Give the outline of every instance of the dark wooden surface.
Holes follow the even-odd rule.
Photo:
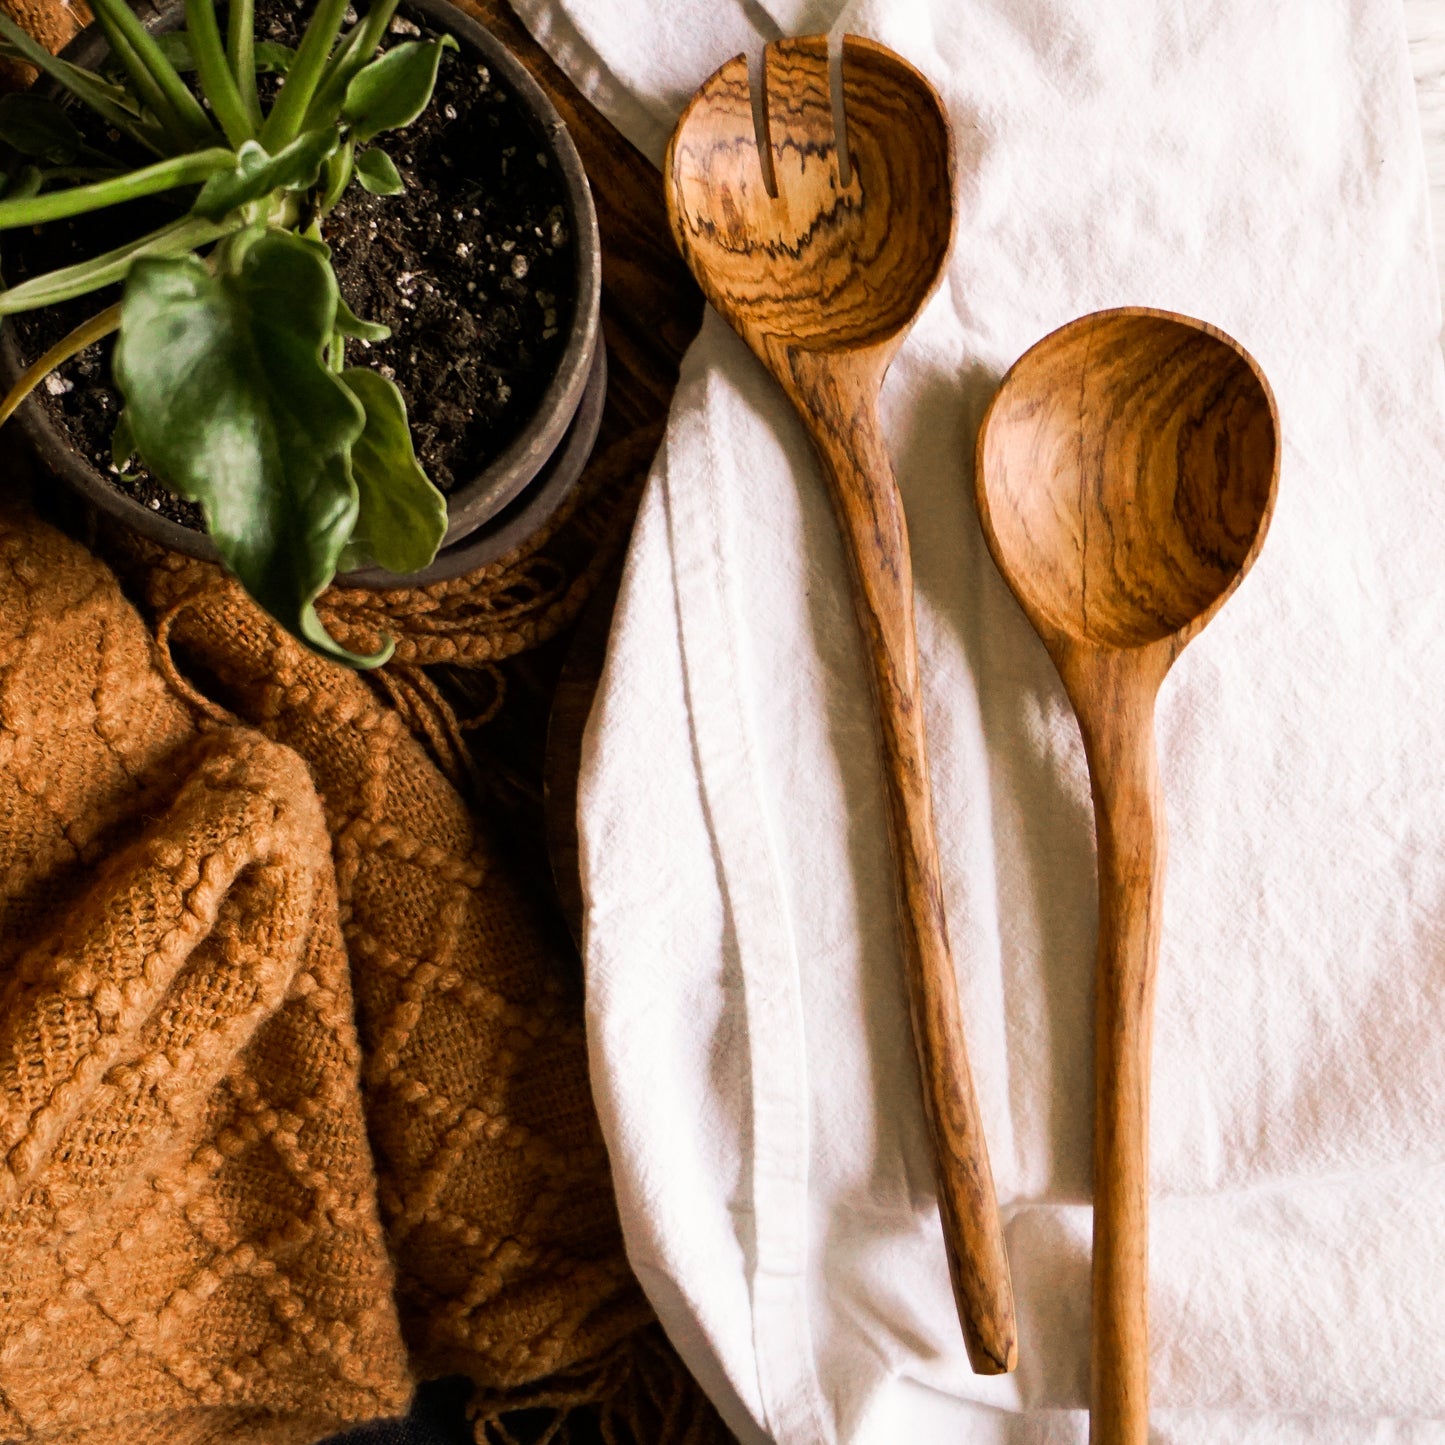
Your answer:
[[[630,463],[608,483],[618,489],[619,508],[635,508],[639,481],[660,443],[682,356],[701,323],[702,297],[671,240],[659,171],[586,101],[501,0],[462,0],[462,6],[508,44],[548,92],[577,144],[592,187],[602,245],[602,325],[609,366],[608,395],[595,455],[598,466],[625,453]],[[616,574],[604,580],[577,624],[552,642],[501,665],[508,697],[494,721],[475,735],[473,754],[518,868],[560,937],[575,938],[580,924],[580,893],[576,878],[575,790],[582,731],[602,664]],[[464,703],[469,680],[453,672],[445,685]],[[558,692],[565,663],[568,679]],[[554,744],[547,748],[550,718]]]

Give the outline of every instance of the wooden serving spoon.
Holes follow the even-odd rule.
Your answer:
[[[1145,1445],[1148,1435],[1147,1230],[1150,1038],[1166,854],[1165,818],[1154,743],[1155,696],[1171,664],[1239,583],[1259,553],[1273,508],[1279,468],[1279,421],[1273,396],[1261,369],[1239,344],[1209,325],[1165,312],[1131,308],[1084,316],[1038,342],[1007,374],[985,417],[977,445],[976,489],[983,530],[993,558],[1055,662],[1079,721],[1091,776],[1098,847],[1100,913],[1096,987],[1091,1439],[1098,1445]]]
[[[878,419],[877,401],[884,374],[913,320],[938,284],[952,238],[952,142],[942,105],[926,79],[880,44],[849,36],[842,44],[842,92],[850,166],[845,184],[835,131],[826,36],[773,42],[765,53],[764,153],[759,150],[745,57],[728,62],[706,81],[680,118],[663,168],[669,214],[678,245],[707,297],[780,383],[813,438],[851,561],[857,615],[867,643],[880,731],[909,1000],[952,1282],[972,1366],[979,1373],[1005,1373],[1017,1362],[1013,1297],[987,1153],[967,1059],[934,840],[914,627],[911,564],[902,506]]]

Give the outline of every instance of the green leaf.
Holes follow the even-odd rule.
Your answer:
[[[356,315],[342,298],[338,298],[337,311],[335,321],[335,330],[344,336],[369,341],[385,341],[393,334],[388,326],[362,319]]]
[[[317,235],[299,234],[294,234],[294,239],[300,244],[304,245],[323,261],[329,264],[332,252],[329,245]]]
[[[136,453],[136,446],[127,411],[122,410],[112,435],[111,448],[112,463],[117,471],[123,473],[127,470]]]
[[[277,190],[307,188],[314,184],[323,161],[336,150],[340,137],[336,129],[305,132],[273,158],[258,142],[246,141],[236,153],[234,169],[211,176],[193,204],[193,214],[217,221],[228,212]]]
[[[370,149],[356,156],[355,173],[363,188],[373,194],[387,196],[401,193],[406,188],[395,165],[386,153],[377,149]]]
[[[28,280],[14,287],[0,291],[0,317],[65,301],[124,280],[134,262],[144,256],[173,255],[194,250],[228,235],[227,226],[187,217],[97,257]]]
[[[407,126],[419,116],[431,98],[443,48],[458,48],[451,36],[445,36],[438,42],[407,42],[394,47],[358,72],[347,87],[341,115],[352,125],[355,140],[364,142],[382,131]]]
[[[173,31],[159,34],[155,36],[158,47],[169,63],[180,73],[190,73],[198,67],[190,36],[184,31]]]
[[[320,213],[324,215],[329,213],[340,200],[350,182],[353,171],[355,143],[348,135],[340,148],[328,161],[325,170],[324,183],[321,189]]]
[[[74,161],[82,146],[81,135],[65,111],[54,102],[25,93],[0,96],[0,139],[24,155],[40,159],[51,165],[67,165]]]
[[[363,667],[385,661],[391,646],[370,657],[356,657],[328,637],[313,604],[330,580],[359,513],[358,494],[349,463],[351,448],[364,431],[365,413],[353,394],[323,363],[323,347],[334,325],[338,291],[333,273],[313,249],[287,233],[271,232],[247,248],[237,273],[214,275],[195,257],[140,261],[133,267],[124,293],[122,325],[113,363],[138,451],[151,470],[204,509],[209,531],[226,563],[260,605],[309,646],[328,657]]]
[[[131,200],[201,182],[234,163],[233,153],[221,146],[163,160],[105,180],[21,200],[12,196],[0,202],[0,230],[33,225],[101,209]]]
[[[376,54],[379,36],[384,32],[398,0],[374,0],[366,16],[341,37],[326,63],[308,108],[304,123],[306,129],[335,122],[339,116],[346,86],[353,75]]]
[[[293,48],[277,42],[265,41],[257,41],[254,46],[255,65],[258,72],[269,72],[283,75],[288,72],[297,52]]]
[[[359,516],[342,564],[346,567],[371,562],[398,574],[420,570],[433,560],[447,529],[446,501],[416,461],[403,398],[392,381],[367,368],[347,368],[340,377],[366,411],[365,429],[352,450],[352,468],[360,499]]]

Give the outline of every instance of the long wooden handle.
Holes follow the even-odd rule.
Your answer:
[[[1092,705],[1080,709],[1092,779],[1098,844],[1099,908],[1095,1029],[1094,1202],[1090,1439],[1093,1445],[1148,1445],[1148,1136],[1153,994],[1160,937],[1167,840],[1153,729],[1154,680],[1143,674],[1102,677],[1096,672]]]
[[[971,1365],[980,1374],[1006,1373],[1016,1365],[1017,1345],[1013,1293],[986,1145],[969,1066],[946,923],[934,834],[914,625],[911,561],[901,502],[877,419],[875,395],[824,384],[814,387],[805,416],[824,466],[852,567],[856,611],[867,646],[880,733],[912,1030],[922,1077],[923,1099],[934,1148],[935,1173],[951,1279]]]

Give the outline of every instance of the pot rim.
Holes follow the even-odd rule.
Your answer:
[[[334,586],[386,591],[400,586],[419,587],[453,578],[501,560],[521,547],[550,521],[573,490],[594,449],[606,399],[607,377],[606,350],[599,339],[590,362],[587,383],[577,410],[559,446],[539,469],[535,478],[508,505],[450,546],[442,547],[428,567],[402,577],[375,566],[337,575]]]
[[[575,291],[567,341],[557,365],[528,421],[498,457],[447,495],[448,527],[440,547],[450,547],[499,513],[537,477],[569,431],[588,383],[594,352],[600,344],[601,246],[591,191],[575,143],[551,100],[500,39],[450,0],[403,0],[404,4],[469,47],[515,97],[562,176],[573,248]],[[115,487],[51,420],[38,397],[31,395],[13,417],[45,461],[102,512],[174,550],[216,562],[220,556],[208,532],[191,529],[152,510]],[[13,326],[0,326],[0,375],[12,382],[23,367]],[[61,52],[66,59],[85,61],[106,42],[98,24],[91,24]],[[142,20],[153,27],[173,24],[184,16],[181,6],[137,5]],[[347,574],[338,573],[335,582],[345,586]]]

